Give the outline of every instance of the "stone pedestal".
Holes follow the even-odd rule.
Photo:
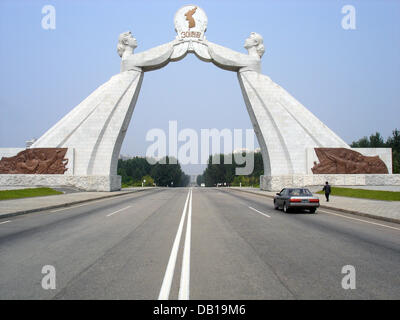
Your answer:
[[[303,187],[320,185],[324,185],[327,180],[332,186],[366,186],[370,185],[375,186],[391,186],[400,185],[400,174],[317,174],[305,174],[303,175],[294,175],[260,176],[260,187],[262,190],[275,191],[279,191],[284,188],[297,187]]]
[[[73,176],[53,174],[36,174],[0,174],[0,186],[24,187],[27,186],[34,188],[35,187],[75,187],[87,191],[116,191],[121,189],[121,176],[116,175],[106,176]]]

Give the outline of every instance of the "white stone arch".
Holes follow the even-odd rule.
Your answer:
[[[122,57],[121,72],[97,89],[34,143],[31,148],[53,147],[74,149],[74,160],[73,175],[81,177],[82,182],[86,179],[100,181],[99,187],[89,187],[100,190],[114,190],[120,188],[119,178],[116,176],[118,156],[136,104],[145,72],[162,68],[170,62],[182,59],[189,53],[194,53],[201,61],[210,62],[225,70],[236,72],[248,112],[261,149],[264,162],[265,177],[284,177],[307,174],[306,148],[319,147],[348,147],[348,145],[330,130],[287,92],[268,77],[261,74],[261,58],[258,53],[252,55],[251,48],[248,55],[236,52],[205,40],[176,40],[150,50],[136,54],[132,53],[136,46],[136,41],[129,32],[121,35],[126,44],[120,53]],[[247,41],[251,42],[252,34]]]
[[[264,163],[264,175],[261,180],[261,187],[267,189],[277,189],[282,185],[303,185],[310,168],[307,150],[319,147],[340,147],[349,148],[349,146],[286,91],[261,72],[261,58],[265,50],[262,37],[253,31],[244,44],[249,54],[240,53],[208,41],[204,35],[207,25],[207,18],[201,8],[192,5],[181,8],[175,16],[175,28],[178,34],[175,40],[149,50],[135,54],[134,50],[137,46],[136,40],[129,31],[119,35],[117,50],[121,58],[121,72],[97,89],[35,142],[31,148],[48,147],[68,148],[74,150],[73,167],[68,174],[75,177],[74,184],[90,190],[115,190],[120,188],[120,179],[117,175],[117,164],[119,153],[135,107],[145,72],[162,68],[170,62],[181,60],[189,53],[193,53],[202,61],[211,62],[220,68],[237,73],[239,83],[250,118],[261,149]],[[190,10],[195,26],[188,29],[187,14]]]

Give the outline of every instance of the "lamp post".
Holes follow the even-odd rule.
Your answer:
[[[142,187],[144,187],[144,183],[146,182],[145,178],[142,182]]]

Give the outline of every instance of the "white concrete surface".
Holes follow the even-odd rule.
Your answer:
[[[92,176],[86,175],[77,175],[45,174],[17,174],[13,175],[7,174],[0,174],[0,185],[3,188],[24,186],[23,187],[29,186],[34,187],[65,187],[67,186],[76,187],[83,190],[90,191],[113,191],[121,189],[121,177],[117,175]]]
[[[114,76],[107,82],[100,87],[49,130],[33,144],[32,148],[48,147],[69,148],[75,149],[74,162],[74,175],[83,176],[83,175],[94,176],[116,175],[117,162],[123,140],[130,121],[139,92],[143,77],[142,71],[127,71]]]
[[[28,189],[33,187],[31,186],[1,186],[0,184],[0,191],[9,190],[15,190]]]
[[[265,175],[260,177],[260,187],[262,190],[275,191],[279,191],[284,188],[289,187],[294,187],[313,186],[324,185],[327,180],[331,185],[350,186],[400,186],[400,174],[322,174],[310,174],[308,175],[287,175],[267,176]]]
[[[395,186],[391,186],[389,185],[387,186],[336,186],[339,187],[343,187],[357,189],[372,190],[383,191],[400,192],[400,185]]]
[[[335,185],[334,187],[350,188],[355,189],[372,190],[381,191],[385,191],[400,192],[400,185],[396,186],[389,185],[385,186],[373,186],[375,185],[367,186],[359,186],[341,185]],[[313,192],[319,191],[322,190],[323,186],[324,185],[321,185],[317,186],[312,186],[308,188]]]
[[[268,77],[253,71],[238,72],[239,81],[249,114],[260,145],[263,157],[265,175],[271,176],[286,175],[307,174],[306,149],[320,147],[339,147],[350,148],[347,144],[281,87],[275,83]]]

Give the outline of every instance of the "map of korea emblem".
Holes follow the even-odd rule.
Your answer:
[[[194,20],[193,16],[195,13],[197,9],[197,7],[194,7],[194,8],[190,10],[185,13],[186,19],[189,23],[189,29],[194,28],[196,25],[195,18]]]

